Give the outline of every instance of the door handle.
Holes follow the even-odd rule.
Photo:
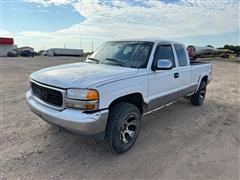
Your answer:
[[[174,73],[174,78],[179,78],[179,73]]]

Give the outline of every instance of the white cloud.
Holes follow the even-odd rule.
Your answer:
[[[47,6],[48,5],[64,5],[69,4],[75,2],[75,0],[25,0],[25,2],[35,3],[38,4]]]
[[[204,35],[219,35],[221,34],[239,31],[239,1],[233,0],[208,0],[204,1],[200,0],[182,0],[176,3],[169,3],[167,4],[160,1],[140,0],[131,1],[131,6],[129,3],[122,1],[105,1],[101,2],[92,0],[29,0],[27,1],[45,5],[58,5],[71,4],[80,14],[86,18],[84,22],[74,25],[69,28],[50,33],[42,32],[22,32],[18,35],[23,38],[38,38],[43,40],[46,42],[54,45],[60,43],[67,42],[74,45],[79,44],[79,26],[81,30],[83,45],[90,40],[93,40],[99,43],[109,39],[129,38],[150,37],[168,38]],[[88,50],[91,45],[85,45]],[[137,4],[141,1],[141,6]]]
[[[0,37],[13,37],[13,34],[10,32],[6,30],[2,29],[0,31]]]
[[[160,1],[143,1],[146,6],[131,6],[123,2],[114,1],[111,6],[109,5],[97,3],[94,1],[80,1],[73,5],[78,10],[80,14],[86,17],[86,20],[85,24],[94,24],[111,33],[113,29],[118,31],[122,36],[137,36],[141,35],[150,36],[159,36],[170,37],[192,35],[205,35],[218,34],[235,31],[239,28],[237,26],[238,14],[238,9],[236,5],[237,2],[233,3],[224,3],[224,1],[183,1],[177,4],[166,4]],[[126,28],[130,34],[126,34]]]

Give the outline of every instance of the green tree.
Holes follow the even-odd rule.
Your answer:
[[[214,48],[214,46],[210,45],[205,46],[208,47]]]
[[[228,49],[232,51],[234,51],[234,53],[239,54],[240,54],[240,46],[228,45],[227,43],[226,46],[225,44],[223,48],[219,48],[222,49]]]

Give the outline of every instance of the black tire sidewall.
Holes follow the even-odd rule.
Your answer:
[[[206,94],[206,86],[207,86],[206,82],[202,81],[199,87],[197,92],[193,95],[191,101],[193,105],[200,106],[204,101]],[[200,94],[200,93],[203,88],[205,88],[205,92],[204,99],[201,99]]]
[[[110,148],[112,152],[118,153],[121,154],[127,151],[132,147],[136,140],[140,129],[141,123],[141,115],[139,110],[135,105],[128,103],[120,103],[115,106],[110,110],[109,119],[109,125],[106,132],[107,136],[106,138],[108,142]],[[120,139],[120,131],[125,119],[129,116],[130,115],[131,115],[135,116],[137,121],[137,125],[135,134],[134,138],[130,140],[127,144],[124,144]]]

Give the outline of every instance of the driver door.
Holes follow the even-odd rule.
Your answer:
[[[155,109],[172,101],[173,97],[170,97],[172,93],[177,90],[178,86],[177,84],[178,78],[176,75],[177,71],[176,64],[173,52],[173,49],[171,44],[159,44],[155,51],[153,63],[152,62],[152,67],[157,65],[157,61],[160,59],[166,59],[171,60],[173,67],[172,69],[168,70],[160,70],[152,71],[152,72],[149,76],[149,110],[151,110]]]

